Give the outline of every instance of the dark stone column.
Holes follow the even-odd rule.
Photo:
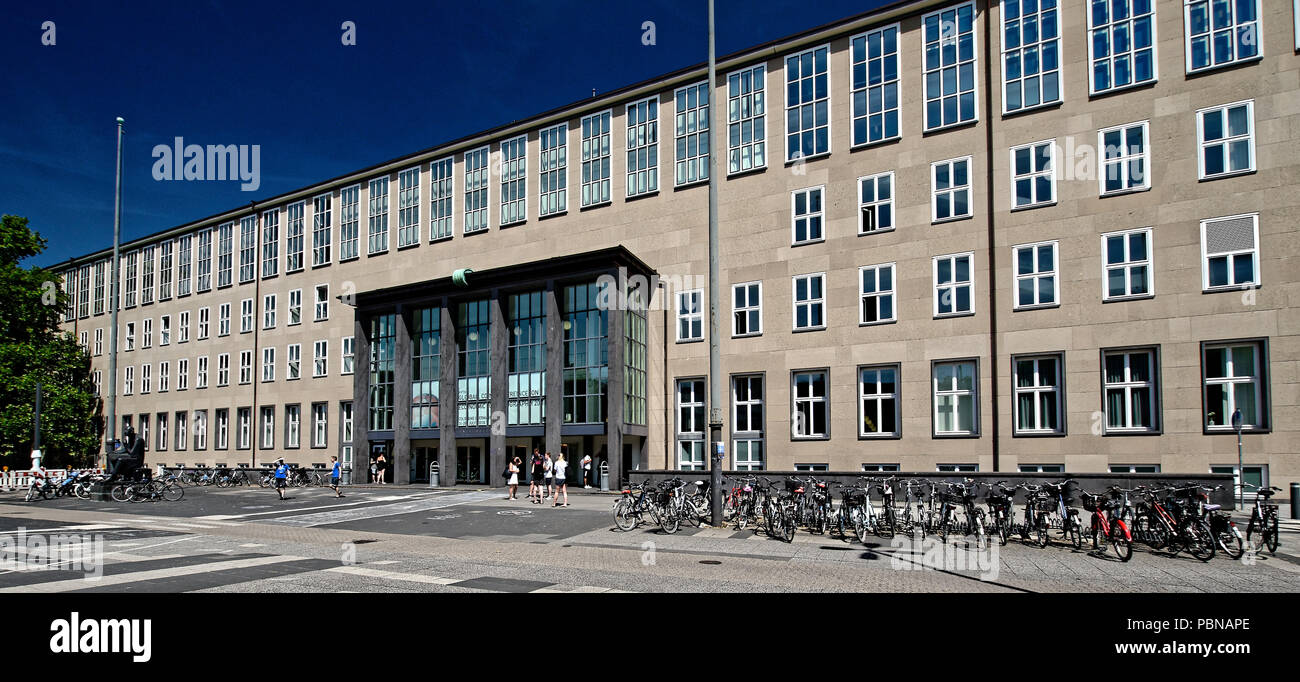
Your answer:
[[[455,332],[456,311],[451,308],[452,303],[444,298],[441,307],[440,337],[439,444],[438,459],[440,471],[440,486],[450,487],[455,485],[456,450],[457,374],[457,346]]]
[[[563,422],[563,357],[564,349],[561,305],[564,298],[553,279],[547,282],[545,301],[547,321],[547,331],[545,395],[545,449],[557,455],[561,450],[561,430]]]
[[[488,486],[497,487],[504,485],[504,480],[498,474],[506,468],[506,439],[508,379],[508,343],[514,331],[507,325],[505,305],[499,290],[493,290],[490,299],[490,336],[489,363],[491,374],[491,408],[488,468]]]
[[[607,299],[615,303],[608,312],[608,331],[607,335],[608,353],[608,379],[606,399],[606,431],[610,485],[611,490],[623,480],[622,464],[624,415],[624,354],[625,312],[619,304],[622,292],[611,292]],[[614,282],[618,282],[618,274],[613,272]]]
[[[394,412],[393,419],[394,441],[392,456],[390,482],[401,485],[410,484],[410,431],[412,388],[411,381],[412,366],[411,361],[410,310],[400,305],[395,315],[396,329],[394,368]]]
[[[351,481],[354,485],[368,483],[369,431],[369,415],[368,406],[370,366],[369,318],[358,313],[354,325],[353,423],[353,455]]]

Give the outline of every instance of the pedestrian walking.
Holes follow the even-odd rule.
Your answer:
[[[531,475],[530,480],[530,501],[537,504],[542,504],[542,488],[544,481],[544,459],[538,449],[534,448],[530,464]]]
[[[275,488],[281,500],[285,499],[284,491],[287,485],[287,480],[289,472],[289,466],[285,463],[283,458],[276,459],[276,466],[274,474],[274,478]]]
[[[553,461],[548,450],[544,457],[545,496],[544,499],[552,499],[553,479],[554,474],[553,465]]]
[[[378,483],[384,485],[387,466],[387,462],[385,456],[381,453],[378,457],[376,463],[378,474]]]
[[[588,454],[583,457],[581,462],[583,473],[583,480],[584,488],[590,488],[590,476],[592,460],[591,456]]]
[[[517,500],[517,493],[519,482],[519,473],[521,469],[522,461],[518,456],[515,456],[510,463],[508,468],[509,474],[508,484],[509,492],[507,500]]]
[[[372,457],[369,468],[370,476],[370,482],[373,483],[377,482],[378,478],[378,469],[377,460]]]
[[[563,453],[560,453],[554,464],[554,479],[556,488],[552,507],[559,506],[559,497],[561,492],[563,492],[564,498],[564,508],[569,506],[567,491],[567,462]]]
[[[336,497],[340,498],[344,496],[339,487],[341,476],[341,463],[338,461],[337,456],[331,456],[332,467],[330,481],[330,486],[336,493]]]

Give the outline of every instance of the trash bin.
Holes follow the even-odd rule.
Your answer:
[[[438,463],[431,463],[429,467],[429,487],[433,488],[435,487],[439,487],[440,483],[440,468]]]
[[[609,467],[607,461],[603,461],[599,467],[600,487],[601,491],[609,491],[609,482],[608,478],[609,474]]]

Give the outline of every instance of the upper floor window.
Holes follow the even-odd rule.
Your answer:
[[[899,25],[893,25],[855,36],[850,39],[852,87],[852,145],[857,146],[899,137],[899,64],[898,45]]]
[[[786,162],[830,153],[830,132],[829,111],[830,101],[829,78],[829,46],[823,46],[785,57],[786,92]]]
[[[931,165],[932,185],[932,222],[940,222],[972,216],[971,199],[971,180],[970,175],[971,157],[966,157],[937,162]]]
[[[329,284],[320,284],[315,287],[314,302],[314,321],[324,321],[329,319]]]
[[[606,111],[581,118],[582,146],[582,179],[581,206],[585,207],[606,203],[611,200],[610,171],[611,139],[611,111]]]
[[[285,272],[290,273],[302,270],[304,266],[304,236],[305,202],[299,202],[289,205],[287,211],[286,250],[286,265]]]
[[[1139,229],[1102,235],[1103,271],[1103,300],[1117,300],[1133,297],[1143,297],[1152,295],[1151,248],[1151,228]]]
[[[659,165],[658,152],[659,147],[658,122],[659,98],[655,96],[626,106],[626,136],[627,158],[626,169],[627,177],[626,196],[630,197],[658,192]]]
[[[345,261],[359,257],[359,201],[360,185],[354,185],[340,190],[340,217],[339,226],[340,230],[339,261]]]
[[[766,111],[765,92],[766,67],[762,64],[733,72],[728,77],[728,173],[739,173],[766,166],[766,154],[765,115]]]
[[[1058,246],[1056,241],[1017,246],[1013,248],[1014,277],[1016,288],[1015,309],[1021,309],[1059,305],[1058,282]]]
[[[369,181],[368,239],[368,256],[388,251],[389,225],[388,213],[389,209],[389,176],[382,176]],[[486,147],[484,153],[486,168]]]
[[[710,171],[709,146],[710,124],[710,89],[708,83],[700,83],[677,89],[674,94],[675,127],[675,184],[679,186],[708,179]]]
[[[302,319],[302,289],[294,289],[289,292],[288,307],[288,316],[287,325],[296,325],[301,323]]]
[[[451,238],[454,232],[454,158],[449,157],[430,163],[430,241]]]
[[[1010,152],[1013,191],[1012,196],[1012,208],[1017,209],[1054,204],[1056,195],[1055,190],[1056,181],[1055,162],[1055,140],[1045,141],[1012,148]]]
[[[489,229],[488,219],[490,186],[489,170],[490,160],[490,146],[486,146],[466,152],[464,156],[465,192],[464,216],[462,228],[464,235]]]
[[[702,290],[679,292],[677,296],[677,317],[678,323],[677,342],[699,341],[703,339]]]
[[[824,240],[824,217],[823,200],[824,186],[794,191],[791,196],[792,244],[796,245]]]
[[[331,263],[332,231],[332,194],[326,193],[313,198],[313,258],[312,263],[314,267]]]
[[[1253,100],[1201,110],[1197,112],[1199,179],[1208,179],[1255,171],[1255,147],[1253,131]]]
[[[539,216],[547,216],[567,212],[567,139],[568,131],[566,123],[561,123],[553,127],[541,130],[539,136],[540,159],[539,164]]]
[[[825,318],[825,273],[809,274],[793,277],[794,331],[806,330],[824,329],[826,325]]]
[[[760,281],[733,285],[733,336],[745,336],[758,335],[762,333],[762,285]]]
[[[276,318],[277,298],[277,294],[268,294],[264,296],[263,307],[264,320],[263,321],[263,329],[273,329],[276,325]]]
[[[1207,291],[1256,287],[1260,286],[1260,277],[1258,255],[1258,214],[1250,214],[1201,221],[1201,240],[1203,259],[1203,290]]]
[[[1191,73],[1256,59],[1263,55],[1260,48],[1261,34],[1259,15],[1259,0],[1184,0],[1185,14],[1187,72]]]
[[[501,159],[500,178],[501,193],[499,223],[503,226],[524,222],[527,218],[527,135],[523,135],[500,142]]]
[[[1087,11],[1089,23],[1090,76],[1091,90],[1094,94],[1152,82],[1157,79],[1155,7],[1153,0],[1091,0]]]
[[[1056,0],[1002,0],[1003,37],[1002,46],[1004,90],[1003,105],[1005,114],[1060,101],[1059,17]]]
[[[893,209],[893,195],[894,175],[893,170],[875,175],[859,178],[859,235],[894,230]]]
[[[279,209],[273,209],[263,213],[262,221],[263,225],[262,236],[262,278],[274,277],[278,272],[279,246]]]
[[[257,215],[249,215],[240,219],[240,235],[239,280],[241,284],[253,281],[257,275],[257,248],[258,244],[257,225]]]
[[[1150,151],[1148,125],[1145,121],[1100,130],[1098,134],[1098,146],[1101,153],[1102,171],[1099,176],[1100,194],[1107,195],[1149,189]]]
[[[977,62],[974,27],[975,7],[974,2],[969,2],[926,15],[922,20],[924,62],[925,130],[932,130],[976,120],[977,81],[976,76]]]
[[[232,285],[233,259],[233,223],[226,223],[217,228],[217,288],[226,287]],[[200,283],[204,281],[201,267],[200,272]]]
[[[894,290],[894,277],[895,267],[893,263],[879,265],[860,267],[860,324],[873,324],[895,321]]]
[[[413,245],[418,243],[420,239],[420,167],[416,167],[402,171],[398,175],[399,192],[398,199],[398,235],[397,244],[399,248]]]
[[[972,253],[940,256],[933,259],[935,292],[934,299],[934,317],[969,314],[973,314],[973,290],[974,286],[971,268]]]

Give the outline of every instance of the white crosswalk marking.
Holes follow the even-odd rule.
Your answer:
[[[234,569],[247,568],[300,560],[304,557],[292,556],[270,556],[205,563],[202,564],[103,576],[98,579],[90,579],[80,578],[4,588],[0,588],[0,593],[56,593],[93,587],[100,588],[144,581]]]
[[[501,493],[485,491],[443,495],[404,502],[360,508],[345,509],[272,519],[267,522],[301,527],[309,527],[420,512],[487,500],[496,498]]]
[[[423,583],[428,584],[447,585],[461,581],[461,579],[439,577],[366,568],[355,566],[340,566],[325,570],[326,572],[339,573],[364,577]]]

